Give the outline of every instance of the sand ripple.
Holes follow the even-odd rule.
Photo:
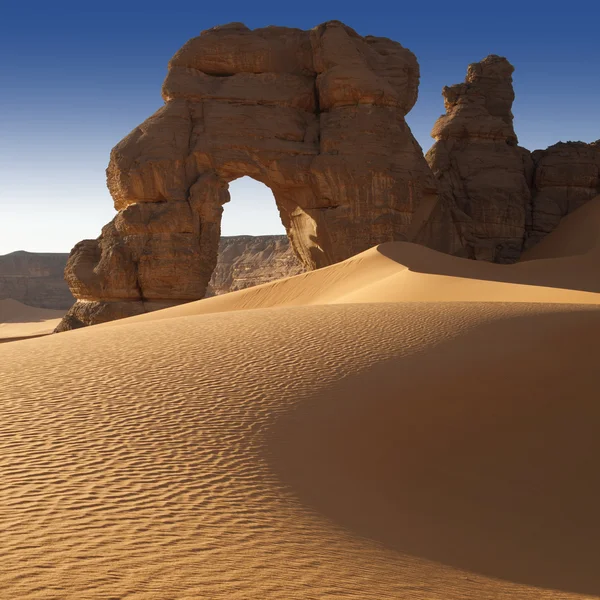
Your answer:
[[[554,591],[443,563],[438,556],[403,551],[371,530],[355,526],[354,519],[330,514],[322,499],[305,494],[324,474],[313,461],[297,461],[297,431],[307,440],[302,413],[319,403],[322,418],[335,428],[336,392],[379,366],[422,356],[487,324],[567,311],[584,315],[598,332],[600,312],[597,308],[524,304],[418,304],[382,303],[282,308],[186,317],[85,330],[0,346],[0,517],[2,524],[0,587],[3,598],[52,599],[113,598],[142,599],[195,598],[307,599],[348,598],[575,598],[578,590]],[[321,429],[315,439],[328,458]],[[402,377],[394,383],[402,390]]]

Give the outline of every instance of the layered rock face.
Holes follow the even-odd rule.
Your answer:
[[[74,299],[63,277],[63,273],[68,255],[59,253],[33,253],[22,251],[18,251],[0,257],[0,299],[10,298],[30,306],[53,309],[68,309],[73,303]]]
[[[533,165],[529,152],[518,146],[511,111],[514,94],[512,84],[513,66],[504,58],[492,55],[477,63],[469,65],[465,83],[443,88],[446,114],[440,117],[433,128],[432,135],[436,141],[426,157],[438,181],[440,194],[438,203],[425,227],[421,230],[417,241],[444,252],[481,260],[500,262],[512,262],[517,260],[522,250],[531,209],[530,185],[533,172]]]
[[[335,263],[381,242],[409,237],[413,213],[436,198],[436,183],[403,117],[416,102],[419,77],[418,63],[411,52],[390,39],[360,35],[335,20],[308,31],[279,27],[251,30],[239,23],[214,28],[189,41],[172,58],[163,88],[164,106],[113,148],[107,173],[108,183],[118,214],[103,230],[99,239],[82,241],[72,251],[64,274],[77,301],[63,324],[62,329],[96,323],[203,297],[217,260],[222,205],[229,200],[228,182],[247,175],[267,185],[273,192],[292,247],[304,267],[309,269]]]
[[[527,250],[556,228],[562,218],[600,194],[600,140],[590,144],[579,142],[558,143],[544,150],[536,150],[532,154],[535,171],[533,182],[532,210],[528,234],[525,244]]]
[[[235,236],[221,237],[217,264],[212,276],[207,291],[206,296],[219,295],[299,274],[306,270],[292,250],[288,238],[284,235],[274,235],[270,236]]]

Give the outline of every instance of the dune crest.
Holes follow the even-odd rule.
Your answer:
[[[523,261],[509,265],[470,260],[438,252],[420,245],[404,242],[394,242],[382,244],[335,265],[239,291],[138,316],[126,321],[113,321],[102,326],[118,326],[122,323],[141,322],[184,316],[253,309],[343,303],[414,302],[519,302],[600,304],[600,279],[596,267],[600,246],[596,233],[600,228],[600,196],[567,217],[564,222],[537,247],[525,254]]]

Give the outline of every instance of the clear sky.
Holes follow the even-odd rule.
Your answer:
[[[420,99],[406,119],[424,151],[431,146],[430,129],[443,110],[441,87],[463,81],[467,65],[492,53],[506,56],[515,66],[515,126],[522,145],[530,149],[544,148],[560,140],[594,141],[600,137],[600,45],[598,38],[600,2],[571,1],[562,3],[462,1],[370,2],[313,0],[268,2],[227,0],[223,2],[128,0],[28,2],[8,0],[0,9],[0,255],[16,250],[67,252],[80,239],[98,237],[101,228],[114,214],[104,175],[111,147],[161,105],[160,89],[168,60],[186,40],[215,25],[238,20],[253,28],[274,24],[307,29],[332,18],[340,20],[362,33],[394,38],[416,54],[421,67]],[[269,189],[246,178],[231,184],[232,200],[225,208],[223,235],[282,233]]]

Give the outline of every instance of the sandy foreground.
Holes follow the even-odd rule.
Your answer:
[[[384,244],[336,266],[247,290],[109,324],[0,346],[0,516],[2,524],[0,586],[5,598],[250,599],[563,599],[600,597],[600,302],[599,251],[594,239],[600,229],[600,205],[592,203],[516,266],[490,265],[453,258],[407,243]],[[599,218],[587,242],[573,241],[578,220]]]
[[[0,343],[4,342],[50,334],[58,324],[66,311],[62,310],[55,310],[32,307],[12,299],[0,299]]]

